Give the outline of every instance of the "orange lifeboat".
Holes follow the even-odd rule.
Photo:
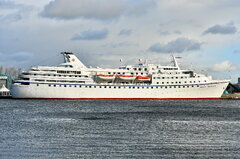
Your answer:
[[[118,79],[126,81],[130,81],[135,80],[136,77],[132,75],[118,75],[118,77],[117,75]]]
[[[96,77],[102,80],[109,81],[114,80],[115,79],[115,75],[107,75],[101,74],[97,74]]]
[[[138,81],[145,82],[146,81],[150,81],[151,79],[151,77],[147,76],[137,76],[136,79]]]

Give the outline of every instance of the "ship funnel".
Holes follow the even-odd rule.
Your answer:
[[[74,67],[86,68],[86,67],[73,53],[67,52],[63,52],[60,54],[63,54],[64,58],[64,62],[73,66]]]

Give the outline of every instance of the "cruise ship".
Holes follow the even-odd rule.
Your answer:
[[[159,64],[149,64],[140,61],[137,65],[131,65],[121,66],[115,69],[99,68],[86,67],[72,52],[61,52],[64,58],[64,62],[58,66],[39,66],[30,68],[28,71],[22,73],[14,82],[11,88],[12,98],[29,99],[73,99],[88,100],[92,99],[97,100],[143,100],[186,99],[194,100],[195,99],[220,99],[221,96],[229,83],[229,80],[213,80],[211,76],[196,73],[191,70],[180,69],[176,57],[173,56],[173,66],[163,66]]]

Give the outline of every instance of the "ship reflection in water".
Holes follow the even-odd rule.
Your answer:
[[[223,158],[240,158],[240,120],[239,116],[240,110],[240,100],[194,101],[124,101],[83,101],[39,100],[16,100],[2,99],[0,102],[0,135],[0,158],[24,159],[29,158],[39,159],[68,158],[74,159],[81,158],[161,158],[169,159],[172,158],[212,158],[216,159]]]

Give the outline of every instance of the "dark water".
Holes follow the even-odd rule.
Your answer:
[[[157,158],[166,159],[211,158],[215,159],[226,158],[240,158],[240,101],[235,100],[201,101],[70,101],[48,100],[8,100],[0,99],[0,159],[24,159],[66,159],[89,158]]]

